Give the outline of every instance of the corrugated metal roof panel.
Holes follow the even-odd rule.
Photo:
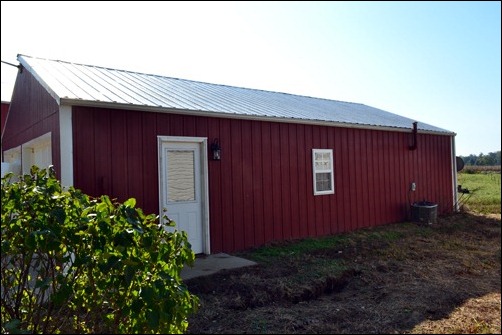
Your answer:
[[[276,92],[214,84],[161,76],[72,63],[56,60],[41,59],[18,54],[18,60],[42,82],[53,95],[60,99],[78,100],[90,102],[130,104],[131,105],[198,111],[212,113],[275,119],[295,119],[299,120],[341,123],[364,126],[403,128],[410,129],[414,120],[362,104],[338,101]],[[419,122],[418,129],[427,131],[454,134],[447,130]]]

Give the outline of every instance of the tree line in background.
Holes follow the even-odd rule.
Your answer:
[[[500,166],[501,164],[501,151],[496,151],[498,152],[491,152],[487,154],[479,153],[481,154],[477,155],[472,154],[468,156],[460,156],[464,162],[465,165],[476,166]]]

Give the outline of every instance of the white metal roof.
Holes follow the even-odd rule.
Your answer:
[[[343,125],[351,127],[389,128],[410,130],[414,120],[362,104],[339,101],[275,92],[200,82],[88,65],[77,64],[64,61],[43,59],[18,54],[18,61],[40,81],[60,104],[105,106],[119,104],[120,108],[125,107],[184,112],[227,117],[237,117],[253,119]],[[455,133],[418,121],[419,131],[449,134]]]

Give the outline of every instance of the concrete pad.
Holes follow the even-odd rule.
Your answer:
[[[184,280],[202,276],[210,275],[224,269],[231,269],[244,267],[256,265],[257,263],[249,260],[233,256],[223,253],[217,253],[219,254],[203,255],[197,256],[192,267],[186,265],[182,270],[180,274],[181,278]]]

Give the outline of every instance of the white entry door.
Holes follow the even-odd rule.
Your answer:
[[[189,242],[194,253],[208,253],[208,248],[205,244],[207,232],[205,225],[206,220],[205,216],[207,200],[205,200],[205,170],[205,153],[202,149],[205,145],[205,140],[199,141],[190,141],[190,138],[176,138],[164,137],[159,139],[160,157],[160,189],[161,215],[163,209],[167,209],[166,216],[176,223],[175,227],[165,227],[169,231],[179,230],[187,233]]]

